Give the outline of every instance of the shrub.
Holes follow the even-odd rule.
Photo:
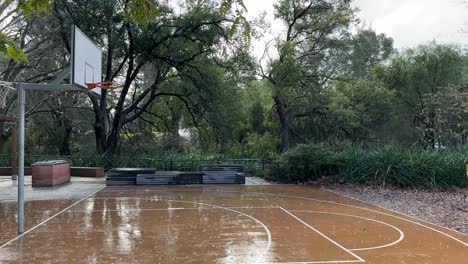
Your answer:
[[[435,188],[464,187],[468,186],[468,181],[465,175],[464,165],[468,162],[467,152],[463,149],[443,150],[424,149],[415,147],[406,149],[397,147],[385,147],[378,149],[366,150],[358,149],[353,152],[347,160],[343,170],[340,175],[345,181],[355,183],[365,183],[374,182],[402,187],[421,188]]]
[[[338,174],[343,164],[344,159],[342,153],[334,151],[331,147],[322,144],[314,145],[306,145],[302,144],[292,149],[282,157],[281,162],[285,164],[284,171],[286,178],[281,180],[286,180],[289,182],[303,182],[312,180],[316,180],[324,176],[330,176]]]
[[[373,183],[409,188],[431,188],[468,187],[468,181],[464,167],[468,162],[468,149],[450,149],[442,150],[426,149],[419,147],[406,148],[393,146],[388,146],[369,148],[363,148],[359,146],[351,146],[347,145],[343,147],[329,146],[321,144],[299,145],[283,155],[281,160],[284,164],[273,173],[273,178],[278,181],[291,183],[312,181],[325,177],[342,182],[346,182],[362,184]]]

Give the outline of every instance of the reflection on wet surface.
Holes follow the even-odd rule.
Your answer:
[[[468,256],[467,237],[449,230],[426,224],[422,226],[400,218],[405,217],[324,191],[307,187],[279,186],[206,186],[149,188],[107,188],[48,221],[23,237],[7,245],[1,246],[16,235],[16,208],[14,203],[0,204],[0,263],[230,263],[345,263],[362,262],[383,264],[398,263],[463,263]],[[36,225],[75,202],[71,200],[28,202],[26,206],[26,230]]]

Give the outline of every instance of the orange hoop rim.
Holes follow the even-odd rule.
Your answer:
[[[110,90],[122,88],[122,85],[118,83],[114,82],[98,82],[94,83],[87,83],[87,87],[89,91],[90,90],[97,88],[105,89]]]

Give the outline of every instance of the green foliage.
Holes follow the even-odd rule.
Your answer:
[[[276,136],[269,133],[260,134],[256,133],[250,133],[244,140],[241,144],[231,145],[229,151],[233,157],[237,157],[252,158],[250,157],[260,158],[273,159],[278,157],[278,151],[280,144],[279,140]]]
[[[409,133],[405,133],[402,140],[409,138],[413,141],[418,140],[426,144],[434,146],[438,137],[435,133],[435,129],[438,124],[431,109],[429,112],[424,98],[432,97],[438,94],[443,94],[448,87],[453,86],[460,87],[466,80],[464,75],[466,71],[467,64],[461,51],[456,46],[432,43],[408,50],[393,59],[388,66],[381,66],[376,69],[377,77],[390,89],[395,90],[398,99],[395,113],[398,122],[388,129],[402,131],[410,131]]]
[[[46,13],[46,14],[50,13],[52,6],[52,4],[53,0],[17,0],[17,10],[22,13],[29,19],[30,19],[35,15],[39,15],[42,13]],[[16,1],[11,1],[14,2]]]
[[[228,35],[231,39],[239,30],[239,28],[243,28],[242,35],[246,40],[245,46],[249,48],[251,40],[252,29],[247,19],[244,14],[247,10],[243,0],[222,0],[220,7],[221,16],[226,17],[229,12],[233,11],[234,15],[233,24],[232,22],[231,28]]]
[[[29,60],[28,59],[23,50],[18,47],[15,42],[8,38],[9,37],[5,34],[0,32],[0,55],[1,55],[6,58],[14,60],[17,63],[22,62],[26,62]]]
[[[338,82],[331,92],[330,105],[329,105],[333,121],[332,124],[326,124],[331,127],[336,127],[337,133],[344,132],[347,138],[353,140],[361,138],[371,138],[373,131],[390,119],[393,108],[392,106],[395,100],[394,91],[387,89],[379,82],[364,80],[359,80],[352,82]]]
[[[327,63],[334,67],[336,72],[335,74],[343,78],[355,80],[368,77],[372,78],[373,70],[376,66],[386,62],[394,52],[393,43],[393,39],[383,34],[378,34],[374,31],[369,29],[359,29],[356,34],[345,34],[343,38],[332,52],[333,55]]]
[[[150,0],[130,0],[126,6],[127,10],[126,11],[126,17],[134,23],[139,24],[146,28],[150,25],[149,24],[154,22],[157,16],[161,15],[160,14],[157,2]]]
[[[276,39],[276,46],[278,54],[278,58],[269,62],[269,73],[261,73],[271,84],[273,99],[275,103],[274,107],[281,127],[281,132],[280,136],[282,141],[281,151],[286,152],[289,147],[289,131],[296,116],[310,116],[313,109],[318,107],[321,102],[325,80],[331,77],[328,66],[324,62],[330,57],[335,46],[340,42],[339,37],[346,33],[348,27],[354,18],[353,10],[348,0],[329,1],[323,0],[313,1],[297,0],[280,0],[275,5],[275,17],[284,23],[287,30],[285,35]]]
[[[459,187],[463,188],[468,186],[464,164],[468,164],[468,152],[466,148],[440,150],[426,149],[418,147],[411,147],[407,148],[392,146],[375,147],[368,149],[353,145],[347,145],[340,147],[320,144],[314,145],[301,145],[293,149],[282,157],[283,166],[280,171],[276,173],[276,179],[289,182],[305,182],[331,176],[330,179],[345,182],[364,184],[370,183],[396,186],[406,188],[442,188]]]
[[[368,29],[350,30],[355,11],[348,0],[279,0],[275,6],[275,17],[284,23],[286,29],[274,39],[270,48],[277,50],[263,56],[261,73],[249,47],[252,31],[245,14],[246,10],[243,0],[185,1],[129,0],[82,0],[78,1],[10,0],[18,9],[8,34],[25,40],[20,46],[33,52],[28,66],[25,53],[5,34],[0,33],[1,72],[5,73],[5,79],[20,80],[48,81],[67,63],[66,48],[71,24],[76,24],[103,48],[104,61],[103,70],[106,79],[126,80],[127,88],[106,93],[101,99],[82,97],[58,96],[57,103],[50,100],[34,109],[42,113],[29,116],[30,135],[27,141],[29,151],[37,153],[80,153],[81,157],[70,157],[77,166],[134,167],[158,167],[162,169],[195,170],[204,162],[220,162],[228,157],[261,158],[276,159],[291,146],[298,146],[282,156],[279,162],[266,164],[267,170],[279,169],[275,179],[287,182],[303,182],[326,177],[348,182],[389,184],[405,187],[435,187],[466,186],[462,171],[466,158],[466,149],[453,148],[467,143],[466,89],[468,58],[458,47],[433,43],[398,53],[393,51],[393,39]],[[399,143],[429,142],[445,150],[424,149],[421,145],[410,148],[374,146],[375,142],[393,142]],[[44,98],[28,95],[28,105],[32,106]],[[258,171],[259,163],[245,163],[247,170]],[[115,157],[94,156],[96,145],[100,153],[114,153]],[[368,148],[347,145],[338,147],[345,140]],[[48,158],[29,156],[28,162]],[[49,118],[49,112],[60,114],[60,118]],[[190,135],[186,138],[179,136],[181,129]],[[51,54],[47,53],[50,47],[59,47]],[[314,145],[302,145],[311,142],[328,142]],[[11,59],[21,63],[14,65]]]
[[[440,188],[459,187],[463,188],[468,186],[468,181],[464,167],[468,160],[467,149],[462,149],[444,150],[438,151],[430,149],[416,148],[385,147],[368,151],[363,150],[359,150],[349,153],[349,158],[343,171],[342,176],[344,180],[354,183],[363,183],[374,182],[408,188]]]
[[[418,117],[422,124],[433,124],[430,126],[419,126],[423,134],[427,134],[431,132],[435,133],[435,144],[438,146],[461,146],[466,142],[468,142],[468,86],[456,87],[458,86],[450,86],[442,89],[437,93],[433,94],[431,93],[424,96],[421,104],[421,108]]]
[[[7,0],[8,5],[14,5],[14,7],[18,13],[22,13],[26,18],[30,20],[34,15],[39,15],[42,13],[50,13],[52,2],[51,0]],[[0,55],[5,58],[11,59],[17,63],[22,62],[28,62],[27,57],[24,52],[14,41],[10,39],[6,33],[0,31]]]
[[[337,174],[342,165],[342,158],[339,153],[332,151],[334,150],[323,144],[311,145],[300,144],[282,156],[281,162],[285,164],[285,174],[281,179],[290,182],[304,182],[318,179],[324,176],[332,176]]]

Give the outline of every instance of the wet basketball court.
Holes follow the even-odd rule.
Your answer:
[[[308,187],[276,185],[266,186],[212,186],[147,187],[107,187],[82,199],[66,200],[34,201],[26,202],[26,233],[20,237],[16,237],[16,203],[0,203],[0,263],[216,263],[358,263],[362,262],[383,264],[414,263],[465,263],[468,258],[468,237],[444,228],[326,191]]]

